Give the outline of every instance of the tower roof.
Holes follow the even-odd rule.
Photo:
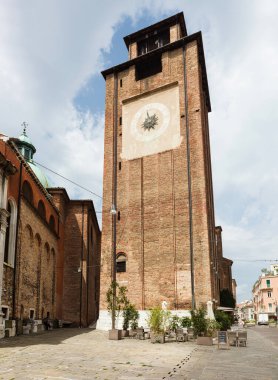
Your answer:
[[[36,148],[35,147],[32,143],[31,139],[28,136],[26,132],[27,123],[23,122],[22,126],[23,125],[24,126],[22,134],[20,135],[18,139],[19,141],[17,145],[21,147],[25,145],[26,146],[31,149],[33,154],[36,152]]]
[[[129,44],[133,42],[137,41],[144,37],[148,34],[164,28],[169,27],[178,23],[180,25],[182,36],[180,37],[184,37],[187,36],[187,31],[183,12],[181,12],[174,15],[158,22],[140,30],[128,35],[123,38],[127,48],[129,48]]]

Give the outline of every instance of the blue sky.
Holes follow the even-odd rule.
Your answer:
[[[252,285],[260,273],[260,268],[267,266],[271,263],[256,260],[278,259],[278,176],[277,172],[278,120],[277,94],[278,82],[278,22],[278,6],[276,0],[235,0],[227,3],[222,0],[174,0],[170,1],[152,0],[93,1],[89,0],[50,0],[46,2],[42,0],[1,0],[0,5],[0,99],[1,131],[10,136],[18,136],[21,131],[21,124],[25,119],[29,124],[28,133],[37,149],[36,160],[101,195],[102,193],[103,140],[105,82],[99,71],[127,60],[127,51],[122,37],[179,11],[184,11],[189,34],[202,30],[212,108],[209,118],[211,143],[216,224],[222,226],[224,255],[234,260],[233,272],[238,284],[238,301],[250,298]],[[53,183],[58,186],[65,186],[73,198],[91,198],[90,194],[50,174]],[[93,197],[97,211],[102,209],[98,199]]]

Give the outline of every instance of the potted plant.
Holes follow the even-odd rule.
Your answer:
[[[194,335],[197,339],[197,344],[200,345],[211,345],[213,344],[213,340],[212,340],[214,333],[220,326],[218,322],[214,320],[208,319],[206,317],[206,311],[204,308],[200,308],[196,310],[192,310],[191,313],[193,328]]]
[[[220,330],[222,331],[226,331],[230,328],[232,324],[232,320],[230,316],[226,313],[220,310],[216,310],[215,313],[215,317],[216,321],[220,324]]]
[[[112,322],[113,325],[113,311],[115,317],[118,317],[121,310],[127,305],[128,301],[127,297],[126,296],[127,288],[124,286],[120,286],[116,281],[112,281],[110,286],[106,294],[107,306],[108,312],[112,313],[111,314]],[[112,340],[120,340],[122,336],[122,331],[119,329],[113,329],[109,330],[109,339]],[[113,301],[113,295],[116,294],[114,302]]]
[[[163,310],[161,307],[156,307],[152,309],[151,309],[149,313],[148,322],[149,328],[150,326],[151,336],[151,342],[154,343],[158,342],[159,343],[165,343],[165,331],[169,324],[170,312],[170,311]]]
[[[191,327],[192,326],[192,322],[190,317],[181,317],[181,325],[183,328],[187,328],[187,329]]]
[[[123,310],[123,327],[122,336],[124,337],[129,336],[129,332],[128,329],[130,325],[133,330],[135,330],[138,326],[138,322],[139,314],[134,305],[127,302]]]
[[[176,316],[178,315],[173,315],[170,320],[169,326],[169,330],[174,332],[181,327],[181,321],[180,317]]]

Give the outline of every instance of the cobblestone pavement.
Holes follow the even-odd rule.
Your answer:
[[[248,328],[248,347],[232,347],[228,350],[218,350],[216,346],[210,347],[199,346],[191,342],[182,343],[170,342],[162,345],[158,344],[151,344],[149,339],[144,341],[127,338],[120,341],[109,341],[106,332],[87,329],[62,329],[46,332],[40,335],[24,336],[0,340],[0,380],[31,379],[37,380],[50,379],[78,380],[89,379],[111,380],[156,379],[194,380],[199,379],[206,380],[215,379],[278,380],[278,330],[265,327]]]

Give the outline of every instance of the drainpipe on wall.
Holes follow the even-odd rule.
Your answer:
[[[16,230],[15,251],[14,264],[13,285],[13,289],[12,310],[12,319],[16,319],[16,285],[17,265],[17,261],[18,251],[17,253],[18,248],[19,230],[19,225],[21,210],[21,192],[22,172],[22,168],[23,164],[21,161],[20,164],[19,182],[18,191],[18,200],[17,204],[18,208],[16,224]]]
[[[185,107],[186,125],[186,140],[187,160],[187,164],[188,186],[189,208],[189,224],[190,246],[190,257],[191,279],[191,284],[192,306],[193,311],[196,305],[195,302],[195,295],[194,272],[194,263],[193,240],[193,226],[192,203],[191,179],[191,166],[190,157],[189,124],[188,107],[187,84],[186,60],[186,46],[183,46],[183,54],[184,88]]]
[[[82,285],[83,279],[83,258],[84,240],[84,203],[82,203],[82,233],[81,244],[80,263],[80,301],[79,320],[79,327],[82,327],[82,295],[83,289]]]

